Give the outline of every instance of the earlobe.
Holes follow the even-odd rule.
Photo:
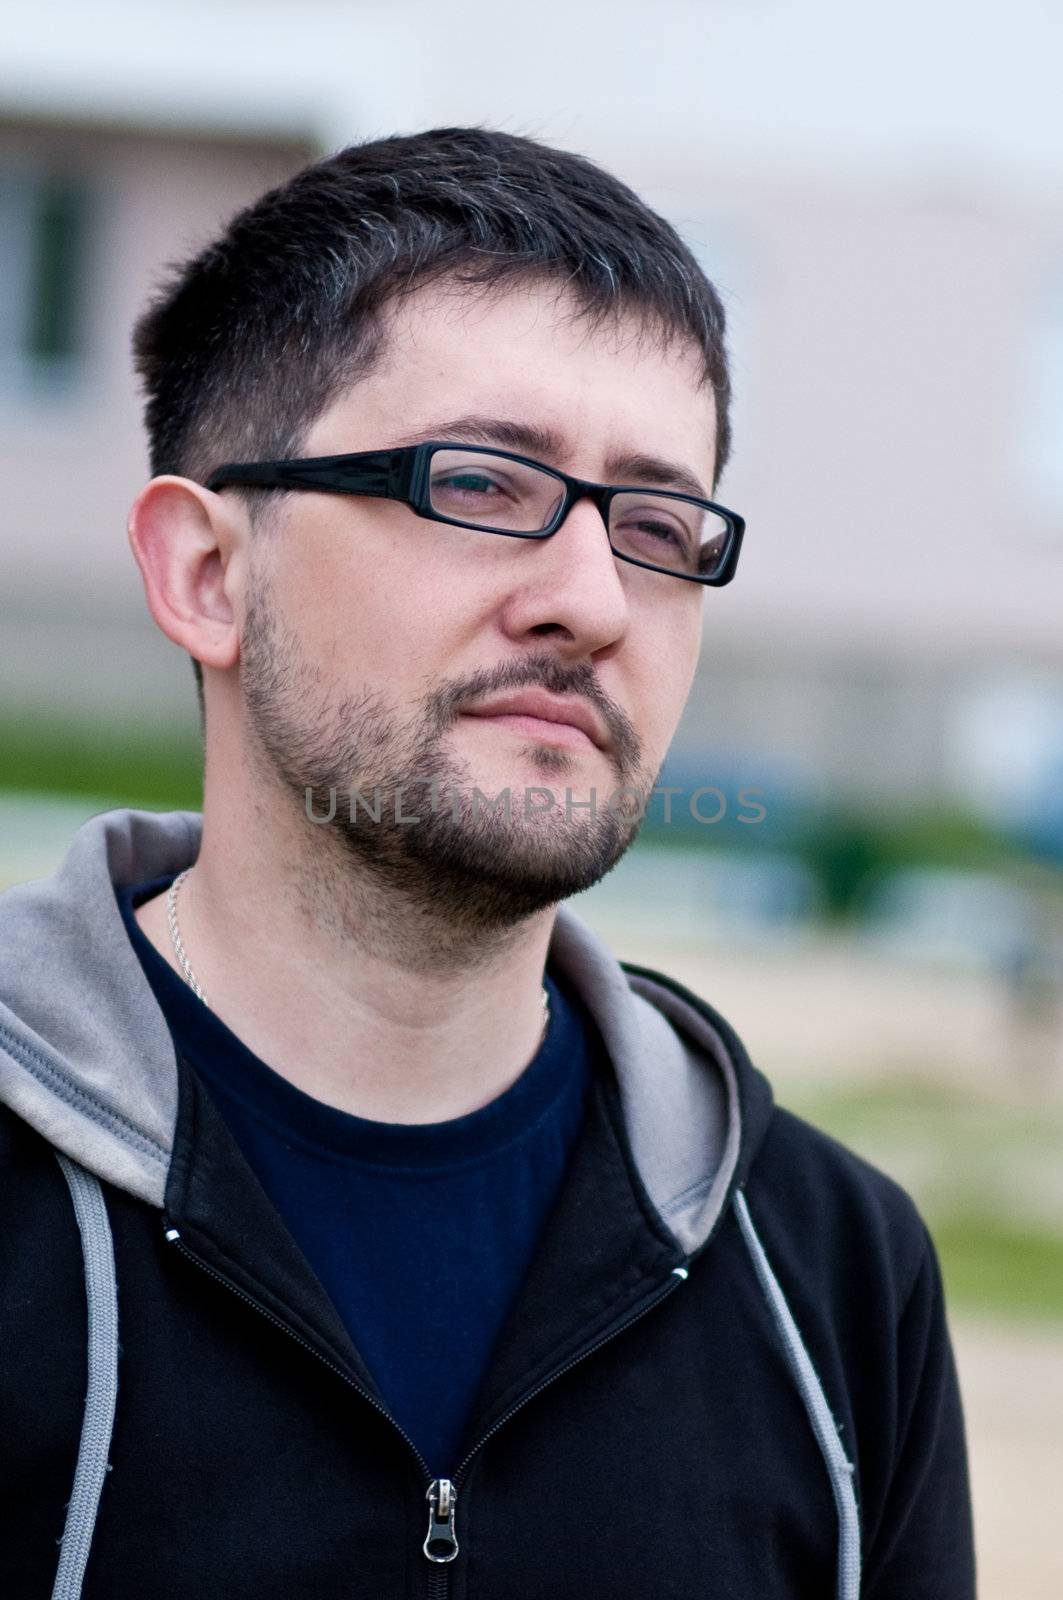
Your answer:
[[[169,474],[151,479],[131,507],[128,525],[129,543],[142,576],[149,611],[163,634],[203,664],[224,670],[237,662],[239,641],[231,595],[232,582],[240,570],[244,535],[235,508],[191,480]]]

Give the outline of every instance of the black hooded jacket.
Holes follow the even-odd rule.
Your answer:
[[[485,1378],[461,1453],[446,1479],[433,1478],[389,1413],[332,1303],[254,1175],[193,1068],[179,1057],[123,926],[113,888],[181,870],[199,849],[199,814],[112,811],[83,825],[57,875],[0,894],[0,1590],[4,1600],[420,1600],[703,1600],[973,1600],[973,1558],[962,1416],[934,1249],[911,1202],[893,1182],[774,1103],[729,1025],[707,1004],[657,972],[623,965],[563,906],[548,956],[590,1011],[607,1050],[559,1199]]]

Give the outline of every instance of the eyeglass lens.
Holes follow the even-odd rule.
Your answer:
[[[545,529],[552,522],[564,494],[563,486],[550,474],[534,466],[486,452],[441,449],[432,454],[428,493],[432,509],[444,516],[471,524],[485,531],[532,533]],[[730,529],[726,520],[697,502],[639,490],[627,490],[612,497],[609,518],[609,543],[619,553],[664,571],[711,578],[720,568],[726,554]]]

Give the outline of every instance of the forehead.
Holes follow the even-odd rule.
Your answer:
[[[411,293],[385,314],[383,346],[377,364],[320,418],[307,443],[307,454],[381,448],[433,435],[437,420],[468,416],[505,418],[539,432],[554,463],[592,477],[598,469],[589,459],[639,453],[681,460],[709,489],[713,480],[716,417],[712,386],[703,381],[703,354],[693,340],[677,337],[667,343],[651,322],[636,313],[614,314],[596,325],[562,285],[524,282],[485,290],[447,283]]]

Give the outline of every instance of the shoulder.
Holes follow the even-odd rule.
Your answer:
[[[35,1223],[38,1219],[35,1203],[40,1187],[62,1194],[65,1188],[55,1150],[46,1137],[29,1124],[15,1109],[0,1100],[0,1205]]]
[[[790,1111],[776,1105],[744,1186],[753,1220],[786,1274],[799,1278],[811,1294],[863,1299],[866,1310],[872,1303],[898,1321],[918,1281],[935,1268],[932,1242],[915,1202],[899,1183],[831,1136]]]
[[[22,1327],[22,1318],[39,1302],[52,1306],[49,1315],[56,1320],[61,1298],[70,1314],[75,1316],[83,1279],[83,1262],[77,1220],[70,1193],[53,1146],[6,1104],[0,1104],[0,1348],[19,1348],[18,1337],[11,1343],[11,1327]]]
[[[935,1275],[933,1246],[917,1207],[901,1185],[830,1135],[775,1102],[768,1080],[752,1063],[736,1030],[711,1004],[665,973],[626,961],[621,964],[629,981],[649,980],[711,1024],[736,1073],[741,1131],[736,1183],[744,1194],[757,1231],[799,1293],[804,1290],[820,1304],[834,1296],[847,1300],[865,1295],[896,1320],[920,1278]]]

